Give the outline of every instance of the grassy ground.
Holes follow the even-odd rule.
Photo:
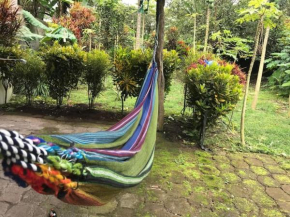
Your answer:
[[[102,92],[96,100],[96,109],[100,109],[112,111],[121,110],[121,101],[117,91],[112,81],[111,77],[107,77],[105,84],[105,91]],[[183,103],[183,88],[182,83],[174,79],[172,84],[170,92],[166,98],[165,105],[166,115],[179,115],[182,109]],[[78,90],[74,90],[71,94],[70,103],[74,104],[79,103],[88,103],[87,96],[87,91],[85,86],[80,86]],[[125,100],[124,109],[126,111],[131,111],[134,107],[136,98],[129,98]]]
[[[289,145],[290,137],[290,119],[287,115],[287,104],[286,100],[281,98],[273,92],[262,89],[260,94],[257,108],[255,111],[251,109],[251,104],[254,90],[251,88],[247,106],[246,119],[245,123],[246,147],[241,147],[239,142],[240,120],[242,101],[239,102],[236,109],[233,114],[232,119],[232,124],[229,128],[221,124],[215,129],[210,130],[212,135],[215,136],[208,137],[206,142],[211,145],[217,145],[223,148],[235,150],[247,150],[255,152],[267,153],[290,156],[290,149]]]
[[[288,145],[290,140],[290,120],[287,116],[287,101],[264,87],[260,93],[257,110],[253,111],[250,106],[252,101],[253,91],[251,87],[250,92],[246,116],[245,130],[247,146],[242,148],[239,144],[239,129],[241,108],[242,102],[238,103],[237,107],[232,116],[232,123],[228,125],[231,114],[228,115],[228,118],[224,118],[218,126],[208,131],[205,143],[213,148],[218,147],[235,151],[249,151],[267,153],[290,156],[290,146]],[[183,120],[187,117],[181,117],[181,111],[183,107],[183,84],[178,79],[174,79],[172,84],[170,93],[166,97],[165,106],[165,110],[167,118],[167,122],[173,126],[173,133],[177,134],[184,131],[188,134],[192,133],[188,130],[175,131],[174,128],[179,129],[186,126],[177,125],[176,120]],[[110,77],[108,77],[105,83],[105,89],[96,100],[96,105],[95,109],[104,111],[117,112],[121,111],[121,101]],[[63,102],[68,105],[81,104],[88,104],[86,86],[81,86],[76,90],[72,91],[70,100]],[[136,98],[128,98],[125,103],[125,111],[130,111],[134,106]],[[184,140],[184,144],[192,144],[189,139],[180,135],[176,135],[179,139]],[[15,97],[12,102],[15,103],[23,103],[24,97]],[[48,97],[47,101],[50,105],[55,102]],[[190,115],[190,110],[187,108],[186,115]]]

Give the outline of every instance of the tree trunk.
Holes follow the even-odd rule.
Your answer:
[[[137,24],[136,39],[136,44],[135,49],[140,49],[140,43],[141,27],[141,17],[142,15],[139,11],[137,14]],[[141,2],[142,1],[138,0],[138,7],[140,7],[141,3]]]
[[[156,15],[156,25],[157,23],[156,29],[158,40],[158,46],[156,52],[156,60],[158,68],[159,73],[158,78],[158,94],[159,98],[158,111],[158,128],[157,126],[158,131],[163,131],[164,119],[164,95],[165,81],[163,71],[163,54],[164,34],[164,10],[165,0],[158,0],[157,2]]]
[[[124,98],[125,97],[121,96],[122,106],[122,115],[124,112]]]
[[[201,149],[206,150],[204,146],[204,142],[206,130],[207,120],[207,113],[206,111],[203,115],[202,124],[200,131],[200,142],[199,146],[200,144]]]
[[[250,65],[249,72],[248,70],[247,80],[244,97],[243,101],[243,105],[242,109],[240,129],[241,143],[243,145],[245,145],[245,137],[244,132],[245,116],[247,99],[248,95],[250,80],[251,75],[254,64],[256,57],[257,52],[259,43],[260,34],[263,27],[263,16],[262,16],[259,23],[258,23],[255,37],[254,42],[255,40],[255,45],[252,58]]]
[[[195,55],[196,49],[196,16],[194,16],[194,25],[193,40],[193,52]]]
[[[206,24],[206,28],[205,39],[204,48],[203,52],[206,53],[207,51],[207,46],[209,35],[209,29],[210,13],[210,6],[208,6],[207,11]]]
[[[184,87],[184,100],[182,112],[182,117],[185,113],[186,107],[187,91],[187,84],[185,84]]]
[[[99,30],[98,41],[99,39],[98,46],[99,51],[101,47],[100,37],[101,39],[101,33],[102,21],[100,17],[99,22]]]
[[[141,41],[141,46],[144,47],[144,40],[145,26],[145,14],[143,14],[143,21],[142,28]]]
[[[267,27],[265,34],[261,57],[259,68],[258,75],[256,83],[254,99],[252,103],[252,109],[255,110],[257,105],[258,97],[260,89],[261,83],[263,72],[264,67],[264,63],[266,51],[269,36],[270,28],[271,27]]]

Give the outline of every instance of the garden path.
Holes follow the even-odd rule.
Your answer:
[[[16,217],[21,216],[42,217],[48,215],[48,211],[52,208],[62,217],[121,216],[155,216],[159,217],[172,216],[227,216],[231,217],[240,216],[290,216],[290,164],[289,159],[262,154],[248,153],[233,153],[220,150],[215,153],[209,153],[186,147],[167,140],[163,134],[158,134],[155,161],[152,171],[143,183],[136,187],[124,191],[108,204],[102,207],[73,206],[62,202],[51,196],[40,195],[29,188],[24,189],[19,187],[0,172],[0,217]],[[1,113],[0,118],[0,128],[17,130],[24,135],[40,133],[70,133],[103,130],[107,125],[70,119],[47,117],[39,115],[35,116],[30,116]]]

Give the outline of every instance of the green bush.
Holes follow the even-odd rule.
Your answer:
[[[239,77],[232,74],[233,65],[229,64],[219,64],[215,61],[208,65],[204,60],[200,60],[196,63],[193,63],[188,69],[185,82],[186,82],[188,92],[186,100],[188,105],[193,109],[193,116],[195,121],[195,125],[200,131],[200,142],[202,146],[205,132],[206,125],[214,125],[220,116],[224,116],[235,108],[235,106],[238,101],[242,91],[242,85],[240,84]]]
[[[15,67],[13,78],[13,85],[15,85],[16,89],[21,89],[25,95],[27,104],[31,104],[33,95],[34,95],[35,91],[39,85],[39,84],[43,82],[42,80],[44,73],[45,65],[41,58],[37,55],[35,51],[26,49],[22,57],[26,60],[26,64],[21,63],[17,63]]]
[[[283,96],[289,97],[290,99],[290,35],[290,30],[285,30],[283,33],[283,37],[279,40],[279,44],[282,48],[282,50],[278,53],[273,53],[269,59],[265,61],[269,62],[268,63],[266,67],[275,71],[269,79],[269,83],[272,89],[279,91],[279,93]]]
[[[98,50],[94,50],[86,54],[85,65],[83,80],[88,86],[88,90],[89,108],[93,108],[94,101],[95,99],[101,91],[103,87],[103,83],[105,76],[108,71],[110,67],[110,64],[109,55],[103,51]]]
[[[143,51],[141,50],[130,50],[121,48],[116,52],[115,61],[115,70],[113,74],[114,82],[118,89],[121,93],[121,97],[122,101],[125,101],[127,97],[134,97],[138,96],[142,86],[147,71],[150,63],[152,59],[152,50],[147,49]],[[169,51],[165,50],[163,52],[164,59],[163,62],[165,82],[165,93],[169,92],[173,74],[179,62],[178,53],[174,50]]]
[[[172,80],[174,71],[176,70],[180,62],[180,60],[178,56],[178,53],[174,50],[169,51],[165,50],[163,50],[163,71],[165,79],[165,93],[168,94],[170,90]]]
[[[20,61],[19,60],[21,60],[22,52],[19,46],[9,47],[5,47],[0,45],[0,58],[3,60],[0,60],[0,81],[2,84],[5,90],[5,104],[7,101],[7,92],[8,88],[12,86],[13,76],[13,75],[15,68],[16,63]],[[23,64],[23,61],[21,61],[20,62]]]
[[[83,60],[84,53],[76,43],[72,46],[62,46],[56,41],[53,46],[49,47],[42,47],[42,55],[44,60],[46,64],[46,68],[45,72],[46,76],[46,81],[49,88],[49,93],[52,98],[56,99],[57,107],[61,106],[63,102],[63,98],[69,96],[71,90],[76,88],[81,77],[83,71],[84,65],[84,58]]]

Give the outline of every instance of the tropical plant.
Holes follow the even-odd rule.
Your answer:
[[[41,48],[42,54],[43,59],[46,64],[46,68],[45,72],[46,76],[46,81],[49,88],[49,93],[52,98],[56,99],[58,109],[63,103],[63,98],[69,96],[72,89],[76,88],[81,77],[84,65],[83,60],[83,52],[80,47],[76,43],[72,46],[61,46],[57,41],[51,47],[45,46]]]
[[[26,21],[35,27],[37,27],[44,30],[49,31],[52,29],[50,28],[45,25],[31,14],[29,11],[23,10],[22,9],[22,14]]]
[[[40,82],[44,82],[40,79],[43,78],[44,68],[45,70],[45,65],[41,58],[39,57],[35,51],[26,49],[23,53],[23,58],[25,59],[26,63],[26,64],[21,63],[17,63],[13,72],[13,85],[18,89],[22,89],[26,97],[26,104],[31,105],[33,97],[38,86]]]
[[[246,58],[250,56],[250,46],[248,45],[249,41],[248,39],[244,39],[236,36],[233,36],[230,30],[223,30],[212,34],[210,38],[213,42],[212,45],[214,50],[217,55],[223,57],[233,59],[235,63],[239,58]]]
[[[63,14],[67,13],[68,10],[70,6],[74,1],[72,0],[41,0],[37,1],[33,0],[20,0],[22,1],[18,1],[21,6],[24,10],[29,11],[32,15],[38,19],[43,20],[45,16],[53,17],[54,16],[60,17]]]
[[[81,39],[84,33],[83,32],[84,30],[89,28],[93,25],[96,20],[96,18],[94,15],[93,11],[89,8],[82,6],[82,4],[78,2],[75,2],[71,7],[69,15],[65,15],[57,19],[53,19],[53,22],[58,24],[71,30],[77,38],[80,43]]]
[[[173,74],[178,67],[180,63],[180,60],[178,54],[175,50],[167,51],[168,50],[163,50],[163,71],[165,79],[165,88],[164,90],[166,95],[169,93],[173,77]]]
[[[289,98],[289,110],[288,115],[290,118],[290,38],[289,36],[290,32],[289,28],[284,31],[284,35],[285,36],[280,39],[280,45],[284,48],[278,53],[272,53],[271,58],[267,59],[268,65],[267,63],[267,68],[273,69],[275,70],[271,77],[269,79],[269,83],[272,88],[279,91],[279,93],[283,96],[288,96]]]
[[[119,48],[116,53],[115,58],[114,65],[115,63],[115,69],[113,73],[113,79],[115,84],[120,92],[121,96],[122,104],[122,110],[123,112],[124,102],[128,97],[137,97],[138,93],[141,88],[142,83],[149,64],[150,63],[151,53],[149,50],[141,51],[143,50],[134,50],[130,51],[129,49]]]
[[[132,50],[121,48],[119,48],[116,53],[115,60],[115,70],[113,74],[114,81],[117,88],[121,93],[122,105],[127,97],[136,97],[140,91],[149,65],[152,59],[152,51],[148,49],[144,50]],[[165,50],[163,52],[163,67],[164,67],[163,71],[165,79],[165,93],[169,93],[173,73],[177,67],[179,61],[178,53],[174,50],[169,51]]]
[[[187,86],[188,92],[186,100],[188,105],[193,109],[193,117],[195,127],[200,130],[200,145],[204,150],[204,142],[206,127],[214,125],[220,116],[224,116],[235,108],[236,103],[237,103],[242,92],[242,86],[240,83],[238,76],[232,75],[233,64],[219,64],[216,62],[208,62],[205,60],[200,59],[200,61],[192,64],[188,69],[185,79]]]
[[[89,106],[90,109],[93,108],[94,103],[95,99],[102,90],[103,89],[103,85],[104,79],[107,73],[110,68],[110,64],[109,55],[104,52],[105,51],[96,50],[92,50],[92,51],[86,54],[85,63],[84,73],[83,77],[83,81],[87,84],[88,88],[88,92]]]
[[[243,9],[239,12],[241,17],[236,21],[239,23],[250,22],[258,20],[255,37],[254,40],[255,45],[254,46],[253,54],[248,72],[247,78],[247,82],[246,84],[242,110],[241,117],[240,135],[241,139],[241,144],[245,146],[245,135],[244,131],[245,125],[245,119],[246,107],[249,89],[250,80],[252,71],[256,58],[259,42],[261,32],[263,27],[263,23],[265,18],[265,7],[267,4],[267,0],[250,0],[248,4],[248,8]]]
[[[179,36],[178,30],[177,27],[173,26],[172,28],[171,26],[167,32],[166,36],[167,38],[167,42],[165,46],[166,49],[171,50],[176,50],[177,48],[177,44]]]
[[[31,32],[30,29],[25,26],[22,26],[18,34],[18,37],[22,40],[26,41],[27,42],[32,41],[36,39],[41,39],[42,44],[43,43],[49,43],[53,44],[54,41],[58,41],[61,44],[66,44],[68,43],[73,44],[78,41],[77,40],[74,34],[68,29],[60,26],[56,24],[48,26],[45,25],[36,18],[29,12],[22,9],[22,13],[26,21],[31,25],[37,28],[43,29],[45,31],[44,35],[41,35],[34,33]]]
[[[21,26],[21,20],[18,15],[19,9],[14,7],[10,2],[10,0],[4,0],[0,1],[0,45],[8,46],[12,45],[16,38],[17,33]]]
[[[258,98],[259,93],[261,84],[263,70],[264,68],[264,63],[268,41],[270,30],[271,29],[275,27],[276,25],[274,22],[275,19],[276,21],[281,13],[282,12],[278,10],[275,3],[273,2],[265,5],[264,12],[265,13],[264,26],[266,29],[264,40],[262,48],[261,58],[260,63],[257,80],[256,82],[254,99],[253,100],[252,105],[252,109],[256,109]]]
[[[136,25],[129,26],[130,23],[135,24],[135,16],[137,9],[134,7],[128,7],[123,4],[117,0],[97,0],[94,2],[99,2],[95,5],[96,7],[96,12],[98,16],[98,25],[96,25],[97,29],[98,37],[100,44],[107,50],[114,49],[118,45],[125,46],[129,46],[133,48],[133,45],[135,41],[135,33]],[[126,26],[125,20],[127,20],[127,28],[123,28]]]
[[[68,44],[73,44],[77,42],[77,40],[75,36],[69,29],[59,26],[57,27],[49,32],[48,31],[42,39],[41,42],[44,43],[52,44],[56,41],[58,41],[58,43],[63,45]]]
[[[188,55],[190,48],[191,47],[187,46],[185,42],[181,40],[177,42],[177,46],[176,51],[178,52],[179,56],[183,56],[183,57]]]

